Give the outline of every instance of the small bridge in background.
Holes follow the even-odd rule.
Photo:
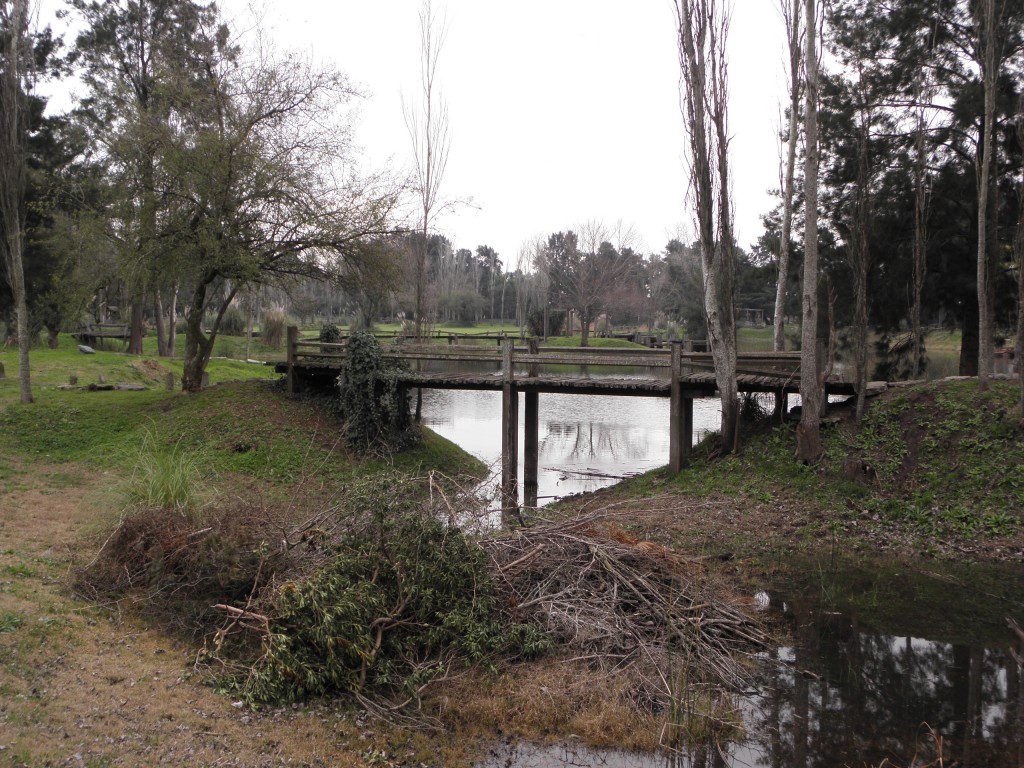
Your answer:
[[[408,362],[410,370],[400,375],[399,382],[409,388],[489,390],[502,392],[502,503],[505,510],[518,507],[517,490],[519,447],[518,393],[524,392],[524,485],[527,505],[535,505],[539,452],[538,395],[548,393],[670,398],[670,469],[679,472],[692,448],[693,400],[714,396],[717,391],[712,356],[706,352],[694,352],[685,342],[672,342],[669,349],[629,348],[576,348],[540,347],[535,339],[517,345],[515,338],[499,339],[500,346],[488,344],[424,344],[404,342],[382,346],[384,358]],[[346,344],[300,339],[297,327],[288,328],[287,361],[277,364],[278,372],[287,374],[288,391],[295,394],[311,386],[329,384],[340,372],[346,356]],[[737,379],[740,393],[799,394],[801,377],[800,352],[738,354]],[[855,395],[854,383],[833,377],[826,382],[826,394]],[[451,370],[466,363],[476,363],[472,372]],[[561,372],[565,368],[580,368],[581,374]],[[602,371],[600,378],[589,375],[595,367]],[[644,368],[647,377],[631,373]]]

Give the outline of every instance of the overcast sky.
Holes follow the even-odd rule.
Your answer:
[[[462,206],[438,220],[438,228],[459,248],[489,244],[512,269],[523,241],[592,220],[635,226],[643,252],[659,251],[676,232],[692,232],[687,211],[682,117],[679,106],[679,71],[672,6],[669,0],[522,0],[512,3],[489,0],[434,0],[435,8],[446,15],[448,30],[438,74],[451,125],[451,150],[441,194],[448,199],[472,198],[473,206]],[[419,0],[269,0],[262,5],[263,26],[279,47],[302,50],[316,61],[333,63],[368,93],[361,107],[358,137],[370,163],[411,167],[411,145],[403,117],[402,99],[416,99],[419,82]],[[766,191],[778,186],[778,131],[780,98],[785,89],[782,61],[784,38],[774,0],[735,0],[730,46],[732,157],[738,241],[745,248],[761,234],[760,217],[773,204]],[[246,0],[220,0],[225,15],[245,27]]]
[[[498,251],[507,268],[515,268],[517,254],[527,240],[594,221],[634,227],[640,252],[659,252],[673,235],[692,239],[691,217],[686,206],[686,174],[674,17],[670,0],[434,0],[435,9],[446,18],[447,33],[437,75],[450,120],[450,157],[440,193],[448,200],[472,199],[440,217],[436,226],[458,249],[487,244]],[[411,169],[411,143],[403,115],[403,102],[419,98],[419,0],[219,0],[222,13],[243,36],[251,35],[253,14],[279,49],[293,49],[342,71],[363,90],[357,134],[367,165]],[[735,0],[729,48],[731,155],[738,243],[747,248],[761,233],[760,217],[774,204],[767,191],[779,186],[777,135],[786,80],[782,64],[784,36],[775,0]],[[39,20],[46,25],[59,2],[42,0]]]

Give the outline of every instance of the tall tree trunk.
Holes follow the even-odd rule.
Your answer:
[[[712,36],[721,35],[718,46],[713,46],[711,86],[712,92],[712,108],[711,118],[716,135],[718,180],[719,186],[717,263],[712,270],[718,284],[707,288],[716,291],[715,304],[718,316],[708,326],[714,329],[714,334],[709,329],[717,385],[721,396],[723,449],[726,453],[738,450],[739,404],[738,395],[735,302],[735,244],[733,235],[730,168],[728,153],[729,140],[727,116],[728,97],[726,76],[727,66],[725,50],[728,20],[726,15],[718,29],[712,28]]]
[[[170,294],[170,301],[168,309],[167,338],[166,348],[167,352],[167,356],[173,358],[176,351],[177,315],[178,284],[176,280],[172,283]]]
[[[0,83],[0,231],[3,237],[3,260],[8,283],[14,300],[19,366],[19,397],[22,404],[32,403],[30,364],[29,354],[31,343],[23,261],[25,210],[27,133],[28,114],[23,103],[24,95],[25,69],[31,64],[31,52],[28,37],[28,9],[26,0],[14,0],[9,12],[9,38],[6,45],[3,77]]]
[[[979,348],[979,337],[978,306],[976,294],[965,295],[961,319],[961,345],[958,374],[962,376],[978,376]]]
[[[1024,205],[1018,221],[1018,230],[1016,240],[1016,261],[1018,274],[1017,321],[1017,327],[1014,351],[1014,360],[1015,370],[1018,377],[1020,393],[1020,407],[1021,413],[1020,426],[1024,430]],[[1024,200],[1024,188],[1021,193]]]
[[[857,96],[859,125],[857,139],[857,156],[854,235],[852,239],[855,295],[855,370],[857,394],[855,416],[858,423],[863,417],[866,405],[868,342],[867,283],[870,264],[871,193],[870,184],[870,132],[872,121],[869,95],[863,87],[863,72],[859,79],[859,92]],[[832,310],[830,305],[830,328]]]
[[[201,326],[206,312],[207,297],[212,277],[201,278],[193,292],[192,298],[185,317],[186,330],[185,349],[183,364],[182,389],[187,392],[195,392],[201,390],[203,385],[203,377],[212,352],[221,321],[237,290],[237,284],[232,287],[227,297],[221,301],[220,308],[207,334]]]
[[[1017,313],[1017,325],[1014,352],[1014,363],[1020,386],[1020,406],[1021,414],[1020,425],[1024,429],[1024,177],[1018,189],[1018,211],[1017,224],[1014,241],[1014,260],[1017,268],[1018,280]],[[1019,105],[1016,121],[1016,128],[1018,139],[1024,147],[1024,98]]]
[[[778,258],[778,276],[773,325],[773,351],[780,352],[785,350],[784,326],[786,301],[789,277],[790,247],[794,206],[795,175],[799,122],[801,84],[800,73],[802,54],[800,42],[801,10],[800,0],[782,0],[781,9],[787,29],[787,44],[789,56],[789,111],[786,168],[782,186],[783,208]]]
[[[165,322],[161,291],[157,288],[154,292],[154,308],[158,353],[158,357],[167,357],[167,346],[165,332]]]
[[[915,133],[914,199],[913,286],[913,295],[911,316],[912,350],[912,377],[916,379],[920,378],[924,336],[922,326],[922,298],[926,271],[928,202],[926,155],[925,143],[926,135],[926,121],[923,103],[926,88],[919,79],[915,95],[918,102]]]
[[[818,183],[819,161],[818,130],[818,57],[817,53],[818,17],[816,0],[806,0],[806,54],[805,58],[806,78],[805,105],[805,251],[803,277],[800,393],[802,402],[800,422],[797,431],[796,460],[807,463],[818,463],[824,451],[820,431],[824,382],[820,381],[817,374],[818,274]]]
[[[129,332],[130,334],[127,352],[130,354],[139,355],[143,354],[144,320],[144,291],[140,291],[134,295],[131,304],[131,310]]]
[[[977,11],[978,38],[982,54],[982,76],[984,87],[984,117],[980,168],[978,172],[978,230],[977,253],[978,335],[978,368],[979,390],[986,391],[993,368],[993,309],[990,302],[990,282],[988,228],[990,179],[994,141],[995,97],[998,63],[996,29],[996,15],[995,0],[979,0]]]
[[[675,9],[678,25],[678,43],[684,95],[684,115],[689,144],[690,177],[701,256],[706,321],[722,410],[721,433],[723,452],[734,451],[738,411],[736,375],[736,357],[733,285],[734,258],[727,155],[727,92],[725,46],[729,15],[712,0],[675,0]],[[717,190],[714,178],[715,170],[719,172]]]

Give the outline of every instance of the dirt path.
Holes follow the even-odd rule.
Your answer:
[[[413,760],[413,754],[384,757],[383,737],[348,709],[315,706],[252,714],[189,675],[197,649],[156,632],[111,606],[106,609],[78,601],[66,590],[69,569],[94,550],[82,542],[104,514],[104,478],[96,478],[79,467],[14,466],[0,484],[0,766],[143,766],[162,765],[255,766],[288,765],[311,766],[389,765]]]

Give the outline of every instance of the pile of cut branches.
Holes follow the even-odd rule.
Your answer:
[[[637,540],[618,525],[614,511],[563,521],[544,523],[482,541],[492,561],[492,578],[511,621],[532,623],[552,635],[560,646],[600,667],[637,672],[649,683],[647,693],[662,703],[673,697],[677,684],[671,677],[684,672],[688,680],[732,687],[743,683],[742,653],[753,653],[767,646],[767,637],[757,623],[725,590],[714,585],[700,560],[681,556],[653,542]]]

